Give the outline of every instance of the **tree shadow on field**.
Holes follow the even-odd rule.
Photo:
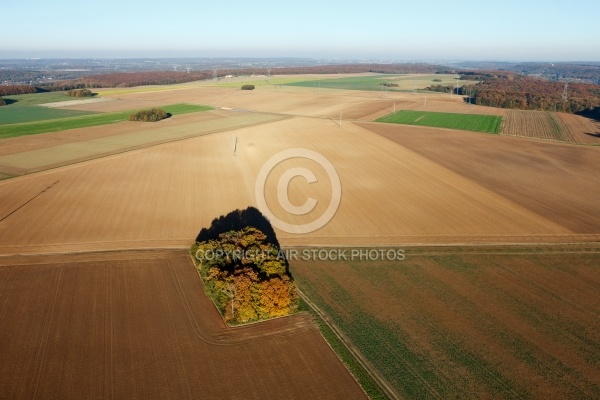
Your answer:
[[[5,105],[10,105],[18,102],[18,101],[13,99],[7,98],[3,98],[5,103]]]
[[[267,218],[255,207],[249,207],[244,210],[237,209],[227,214],[214,219],[209,228],[202,228],[196,238],[196,242],[201,242],[218,239],[220,234],[232,231],[238,231],[248,227],[253,227],[263,232],[266,236],[266,242],[274,246],[279,250],[280,246],[275,231]],[[291,276],[289,269],[289,263],[283,252],[281,252],[287,273]]]
[[[255,207],[249,207],[243,211],[238,209],[213,220],[209,228],[202,228],[195,240],[199,242],[218,239],[219,235],[231,231],[237,231],[250,226],[258,229],[264,233],[267,237],[267,242],[279,248],[280,246],[274,230],[268,219]]]

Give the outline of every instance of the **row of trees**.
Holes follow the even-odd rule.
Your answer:
[[[264,232],[252,227],[247,227],[237,231],[230,231],[219,235],[217,239],[195,243],[190,251],[205,285],[206,292],[226,320],[231,323],[243,323],[291,314],[297,310],[299,299],[296,288],[287,269],[287,261],[277,246],[269,242]]]
[[[39,91],[35,86],[29,85],[0,85],[0,96],[17,95],[22,94],[26,94],[35,93]]]
[[[455,87],[448,85],[443,85],[437,84],[439,85],[432,85],[428,87],[425,88],[425,90],[433,91],[438,92],[445,93],[456,92]]]
[[[427,90],[444,93],[452,93],[460,95],[465,95],[474,96],[477,91],[477,85],[465,85],[458,87],[451,85],[432,85],[424,89]]]
[[[255,89],[255,85],[249,84],[245,84],[241,86],[241,89],[244,90],[253,90]]]
[[[65,92],[65,95],[73,97],[92,97],[94,94],[88,89],[70,89]]]
[[[165,119],[169,116],[165,111],[159,108],[154,108],[150,110],[143,110],[130,115],[128,119],[131,121],[156,122]]]

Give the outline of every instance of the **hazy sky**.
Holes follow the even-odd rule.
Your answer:
[[[600,31],[597,27],[600,14],[600,2],[596,0],[505,0],[501,2],[479,1],[374,1],[366,2],[304,0],[292,4],[276,1],[120,0],[89,1],[43,0],[2,1],[1,7],[3,36],[0,40],[0,58],[63,57],[280,57],[423,59],[516,60],[551,61],[576,60],[600,61]]]

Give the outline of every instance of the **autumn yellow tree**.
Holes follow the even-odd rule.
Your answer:
[[[247,227],[238,231],[231,231],[220,234],[217,239],[197,242],[192,246],[191,253],[200,275],[205,283],[205,290],[226,320],[231,323],[242,323],[281,316],[289,315],[297,310],[299,298],[296,288],[288,272],[287,261],[278,247],[267,241],[267,236],[257,228]]]

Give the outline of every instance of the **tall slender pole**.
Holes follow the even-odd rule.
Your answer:
[[[456,78],[456,87],[457,95],[459,94],[458,87],[459,82],[459,78]]]

